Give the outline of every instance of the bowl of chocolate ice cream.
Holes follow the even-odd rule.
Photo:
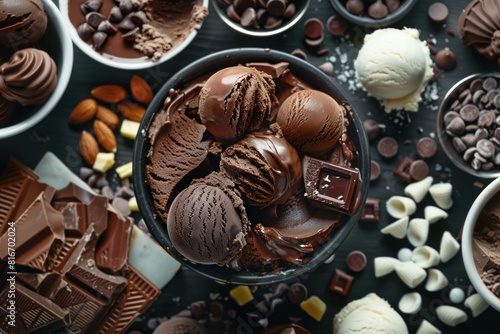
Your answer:
[[[51,0],[8,0],[0,2],[0,58],[0,139],[10,137],[26,131],[44,119],[55,107],[64,93],[70,78],[73,62],[73,49],[71,39],[58,9]]]
[[[481,192],[472,205],[466,217],[462,232],[462,254],[465,267],[468,276],[474,288],[487,303],[498,311],[500,311],[500,235],[500,178],[496,178],[485,188]]]
[[[149,68],[165,62],[174,57],[187,47],[195,37],[208,13],[208,0],[178,1],[144,0],[59,0],[59,6],[74,43],[87,55],[93,59],[105,65],[121,69],[130,70]]]
[[[265,1],[261,0],[255,1],[225,0],[212,0],[213,6],[216,12],[225,24],[236,31],[246,35],[258,37],[266,37],[276,35],[284,32],[296,24],[302,18],[310,4],[312,0],[273,0]]]
[[[484,178],[495,178],[500,176],[500,120],[497,116],[497,111],[500,106],[500,73],[496,72],[478,73],[465,77],[458,82],[447,92],[442,101],[437,116],[437,132],[439,141],[448,158],[460,169],[474,176]]]
[[[336,12],[348,21],[359,26],[371,29],[383,28],[391,25],[403,19],[411,10],[417,2],[417,0],[330,0],[331,3]]]
[[[369,153],[366,136],[360,121],[348,102],[348,97],[336,82],[311,65],[296,57],[275,50],[244,48],[222,51],[205,57],[180,71],[164,84],[151,103],[141,123],[141,136],[135,141],[133,178],[140,210],[151,232],[162,246],[188,267],[217,281],[238,284],[266,284],[300,276],[315,268],[331,256],[347,237],[361,215],[369,184]]]

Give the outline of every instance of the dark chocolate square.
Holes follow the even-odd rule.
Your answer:
[[[353,276],[349,275],[343,271],[339,269],[335,269],[335,274],[329,286],[329,289],[334,292],[335,292],[344,296],[348,295],[351,289],[354,278]]]
[[[366,200],[365,205],[360,218],[361,221],[377,223],[380,221],[380,199],[376,198],[372,198],[368,197]]]

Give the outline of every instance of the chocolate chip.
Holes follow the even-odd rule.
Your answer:
[[[100,10],[102,6],[102,0],[87,0],[81,5],[84,6],[86,8],[87,12],[88,13],[92,11],[96,11],[96,12]],[[85,12],[84,14],[86,14]]]
[[[305,52],[303,50],[299,49],[296,49],[292,51],[291,54],[301,59],[306,60],[307,60],[307,56]]]
[[[411,163],[409,170],[409,173],[412,180],[417,181],[423,180],[425,178],[429,175],[429,167],[427,163],[423,160],[416,160]]]
[[[367,264],[367,260],[366,255],[362,252],[358,250],[354,250],[356,251],[351,251],[347,256],[346,262],[348,267],[351,271],[358,272],[362,271],[366,266]]]
[[[470,160],[477,151],[477,148],[475,147],[470,147],[464,152],[463,157],[463,159],[466,161]]]
[[[460,117],[466,122],[472,122],[476,121],[479,115],[479,110],[477,106],[473,104],[465,104],[460,110]]]
[[[119,4],[119,8],[123,15],[126,15],[132,12],[134,8],[133,5],[132,0],[120,0]]]
[[[489,110],[483,110],[479,113],[478,122],[478,126],[480,127],[484,127],[489,128],[493,123],[495,119],[495,115],[493,111]]]
[[[267,8],[268,13],[274,16],[279,17],[283,16],[284,13],[286,8],[286,1],[284,0],[268,0],[266,8]]]
[[[467,148],[467,147],[463,141],[458,137],[453,137],[452,140],[452,144],[455,149],[457,152],[458,153],[463,153]]]
[[[385,137],[381,139],[380,140],[377,145],[377,149],[380,155],[385,158],[388,159],[392,158],[396,156],[399,150],[399,146],[397,142],[394,138],[390,137]]]
[[[230,19],[234,21],[239,22],[241,19],[240,15],[238,14],[234,6],[235,5],[231,5],[226,8],[226,14]]]
[[[371,160],[370,177],[370,181],[375,181],[380,177],[381,171],[380,165],[375,160]]]
[[[348,0],[345,5],[347,10],[351,13],[355,15],[359,15],[363,14],[364,10],[364,4],[362,0]]]
[[[325,47],[323,48],[321,48],[316,51],[316,55],[318,56],[322,56],[328,54],[329,52],[329,48]],[[332,74],[333,76],[333,72],[332,70]],[[332,65],[333,67],[333,64]]]
[[[476,142],[482,139],[487,139],[489,135],[489,131],[483,128],[479,128],[475,131],[474,135],[474,139]]]
[[[92,35],[93,48],[96,50],[100,50],[105,42],[108,36],[106,33],[102,32],[97,32]]]
[[[445,22],[447,18],[449,13],[447,6],[445,4],[438,2],[436,2],[429,6],[428,11],[428,15],[431,20],[436,23],[440,23]]]
[[[96,30],[92,27],[86,22],[78,26],[77,31],[78,34],[82,40],[86,40],[90,38],[95,32]]]
[[[472,81],[471,82],[469,86],[470,90],[470,91],[475,92],[483,88],[483,83],[482,79],[478,78],[477,78]]]
[[[320,38],[323,34],[323,28],[324,30],[323,24],[319,19],[313,18],[311,18],[304,22],[304,32],[306,37],[310,39],[315,39]]]
[[[267,30],[273,30],[278,28],[283,25],[283,20],[279,18],[276,18],[272,16],[269,16],[267,19],[265,25],[264,23],[264,28]]]
[[[400,0],[386,0],[385,3],[386,7],[387,6],[389,13],[395,12],[396,10],[400,8],[401,4]]]
[[[436,55],[435,60],[436,64],[440,69],[449,70],[453,69],[456,65],[456,58],[455,54],[451,51],[447,49],[443,49],[445,50],[440,50]]]
[[[99,25],[104,19],[102,15],[100,13],[96,12],[90,12],[85,16],[85,20],[92,28],[97,29]]]
[[[497,81],[495,78],[489,77],[483,81],[483,89],[486,91],[490,91],[497,88]]]
[[[455,111],[449,111],[447,112],[446,112],[443,118],[443,121],[445,126],[449,125],[449,124],[454,118],[459,117],[460,117],[459,113],[458,113]]]
[[[419,139],[416,145],[417,154],[421,157],[424,158],[430,158],[434,156],[436,154],[437,150],[437,145],[435,140],[429,137],[424,137],[420,139]]]
[[[324,38],[324,34],[322,34],[319,38],[315,39],[313,39],[305,38],[304,40],[307,45],[312,47],[316,47],[318,46],[323,42]]]
[[[126,41],[130,42],[134,42],[139,32],[139,28],[137,27],[127,32],[122,34],[122,38]]]
[[[465,131],[465,124],[463,120],[459,117],[452,119],[446,128],[446,130],[454,135],[460,135],[464,133]]]
[[[475,135],[471,133],[467,133],[467,134],[461,137],[462,142],[466,145],[467,149],[469,147],[475,146],[477,142],[476,136]]]
[[[130,13],[129,15],[125,16],[122,21],[118,24],[118,28],[124,30],[132,30],[138,26],[134,23],[134,22]]]
[[[368,15],[372,17],[372,18],[379,19],[386,17],[389,11],[388,10],[387,6],[383,4],[381,0],[376,0],[375,2],[368,7]]]
[[[406,156],[396,165],[396,166],[393,171],[393,174],[400,178],[400,179],[406,183],[410,183],[411,181],[411,177],[409,171],[411,164],[413,161],[410,157]]]
[[[295,3],[289,3],[286,8],[284,13],[283,14],[283,18],[288,19],[292,18],[296,13],[296,7]]]
[[[114,6],[110,11],[109,18],[107,19],[111,22],[116,23],[120,22],[123,18],[123,15],[118,6]]]
[[[131,212],[130,208],[128,204],[128,201],[123,198],[119,197],[115,197],[112,202],[113,207],[120,212],[125,215],[129,215]]]
[[[482,139],[478,141],[476,145],[477,151],[481,156],[487,159],[493,158],[495,154],[495,147],[492,142],[486,139]]]
[[[288,298],[292,303],[299,304],[303,301],[308,297],[308,290],[306,286],[304,284],[300,283],[294,283],[292,284],[291,284],[287,291],[287,296]]]
[[[342,16],[338,15],[331,15],[327,21],[327,29],[330,33],[331,34],[335,36],[343,36],[346,32],[348,27],[348,23],[347,22]]]
[[[369,140],[372,141],[378,138],[378,137],[380,133],[380,127],[378,122],[372,119],[365,119],[367,120],[363,121],[363,126]]]
[[[481,89],[478,90],[473,93],[472,100],[472,102],[477,105],[480,101],[483,96],[485,95],[485,91]]]
[[[134,23],[138,26],[141,26],[148,23],[149,21],[146,14],[142,11],[136,11],[131,14],[131,18]]]
[[[99,25],[97,29],[97,31],[103,32],[109,34],[107,35],[114,34],[118,31],[108,20],[107,20],[103,20]]]
[[[321,71],[330,76],[333,76],[334,72],[334,67],[333,63],[329,62],[325,62],[321,64],[318,67]]]
[[[244,10],[241,16],[240,24],[244,27],[249,27],[253,26],[256,22],[257,20],[256,12],[254,8],[250,7]]]

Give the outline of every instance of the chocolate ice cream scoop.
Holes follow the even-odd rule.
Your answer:
[[[42,37],[46,30],[47,24],[47,16],[45,12],[43,4],[41,0],[4,0],[0,2],[0,45],[12,49],[18,49],[25,46],[32,46]]]
[[[497,61],[500,67],[500,2],[497,0],[474,0],[463,10],[459,18],[458,25],[459,33],[463,43],[488,59]]]
[[[258,130],[269,120],[274,116],[273,110],[277,108],[278,100],[275,94],[275,84],[271,76],[254,68],[242,66],[233,66],[221,70],[212,75],[206,82],[200,93],[199,116],[209,132],[213,134],[217,140],[226,141],[240,138],[246,133]]]
[[[221,155],[221,170],[224,170],[239,188],[250,205],[260,207],[267,207],[271,205],[284,203],[297,188],[302,179],[301,161],[297,152],[283,137],[279,137],[271,132],[259,132],[247,135],[238,142],[225,149]]]
[[[231,181],[219,177],[215,175],[210,175],[205,179],[198,180],[179,193],[174,200],[170,208],[167,219],[167,230],[173,245],[178,252],[192,262],[202,264],[215,264],[231,268],[238,269],[238,260],[245,245],[245,236],[249,228],[249,223],[245,209]]]
[[[282,103],[277,116],[277,122],[282,130],[284,137],[299,151],[314,156],[322,155],[334,147],[338,142],[344,131],[344,108],[337,103],[333,98],[322,92],[314,90],[300,90],[289,97]]]
[[[55,62],[45,51],[33,48],[27,48],[15,52],[8,61],[0,66],[0,93],[6,100],[19,102],[22,105],[29,105],[41,103],[46,99],[55,88],[57,81],[57,70]]]

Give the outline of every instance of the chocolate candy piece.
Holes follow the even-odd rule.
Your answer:
[[[304,284],[300,283],[292,283],[294,284],[290,285],[287,291],[287,296],[288,298],[292,303],[299,304],[307,298],[308,294],[308,290],[306,286]]]
[[[97,29],[99,25],[104,19],[102,15],[103,14],[101,14],[97,12],[90,12],[85,16],[85,20],[92,28]]]
[[[436,154],[437,150],[437,145],[434,139],[433,139],[429,137],[424,137],[420,139],[419,139],[416,145],[417,154],[421,157],[424,158],[430,158],[434,156]]]
[[[335,273],[329,285],[329,289],[334,292],[335,292],[344,296],[348,295],[352,286],[353,280],[354,282],[354,277],[350,275],[339,269],[335,269]]]
[[[364,11],[364,4],[362,0],[348,0],[345,5],[347,10],[351,13],[355,15],[361,15]]]
[[[476,105],[472,104],[465,104],[460,110],[460,117],[466,122],[472,122],[476,121],[479,115],[479,109]]]
[[[380,0],[376,0],[375,2],[368,7],[368,15],[372,17],[372,18],[379,19],[386,17],[389,11],[388,10],[387,6]]]
[[[367,264],[367,260],[366,255],[362,252],[358,250],[357,250],[350,252],[347,257],[346,262],[349,269],[355,272],[359,272],[363,270],[366,266]]]
[[[374,181],[378,179],[380,177],[381,171],[380,165],[375,160],[371,160],[370,180],[370,181]]]
[[[444,49],[437,52],[435,59],[436,64],[440,69],[449,70],[453,69],[456,65],[456,57],[454,53],[450,50],[446,49]]]
[[[367,135],[367,136],[370,141],[374,140],[379,137],[380,132],[380,128],[379,123],[372,119],[365,119],[367,120],[363,121],[363,126]]]
[[[389,13],[395,12],[396,10],[400,8],[401,2],[400,0],[385,0],[385,5],[387,6]]]
[[[316,39],[320,38],[323,34],[323,28],[324,30],[323,24],[319,19],[315,18],[311,18],[304,22],[304,30],[305,36],[309,39]]]
[[[92,35],[93,48],[96,50],[100,50],[104,44],[108,36],[106,33],[102,32],[97,32]]]
[[[303,164],[305,191],[305,196],[313,206],[336,211],[351,215],[357,210],[358,200],[357,196],[359,187],[361,183],[359,176],[359,170],[345,166],[341,166],[333,164],[307,156],[303,157]]]
[[[410,157],[406,156],[398,163],[398,165],[394,168],[393,173],[403,181],[410,184],[411,180],[410,171],[410,167],[413,162],[413,161]]]
[[[28,289],[18,282],[14,282],[15,286],[15,299],[10,296],[9,284],[7,283],[0,294],[0,313],[2,313],[2,318],[0,321],[0,332],[5,333],[49,333],[53,331],[58,332],[70,323],[69,313],[48,299]],[[13,319],[7,315],[13,314],[15,326],[13,326],[8,322]],[[10,308],[12,299],[16,301],[12,313]]]
[[[116,23],[120,22],[123,18],[123,15],[121,11],[118,6],[114,6],[110,11],[109,17],[108,18],[110,22]]]
[[[342,16],[338,15],[331,15],[327,21],[327,28],[330,33],[335,36],[343,36],[346,32],[348,27],[348,23],[347,22]]]
[[[287,0],[268,0],[267,3],[266,7],[269,14],[278,17],[283,16],[284,13],[286,9],[287,3],[286,5]]]
[[[133,6],[132,0],[120,0],[119,4],[119,8],[123,15],[126,15],[132,12],[134,7]]]
[[[398,154],[399,149],[399,145],[395,139],[391,137],[387,136],[388,137],[384,137],[378,142],[377,147],[377,149],[379,153],[383,158],[390,159],[394,157]]]
[[[429,167],[427,163],[423,160],[416,160],[411,163],[411,164],[409,168],[409,174],[412,180],[415,181],[419,181],[423,179],[429,175]]]
[[[436,2],[429,6],[428,11],[428,15],[431,20],[435,23],[440,23],[445,22],[447,18],[449,13],[447,6],[443,3],[439,2]]]
[[[251,7],[250,7],[246,9],[245,9],[242,14],[241,17],[240,22],[243,27],[250,27],[254,25],[257,19],[257,17],[255,9]]]
[[[85,22],[78,26],[77,31],[78,34],[82,40],[86,40],[90,38],[95,32],[96,30],[86,22]]]
[[[371,197],[367,197],[364,208],[361,215],[360,220],[366,222],[371,222],[378,223],[380,220],[380,199]]]
[[[292,51],[291,54],[301,59],[306,60],[307,60],[307,56],[305,52],[303,50],[299,49],[296,49]]]

